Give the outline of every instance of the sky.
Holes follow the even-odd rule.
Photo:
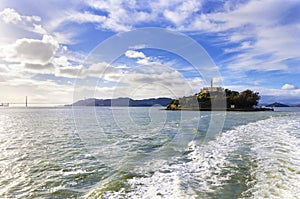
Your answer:
[[[280,102],[291,104],[300,104],[300,0],[227,0],[206,0],[155,0],[151,1],[139,0],[85,0],[71,1],[49,0],[40,1],[28,0],[0,0],[0,102],[23,103],[27,95],[29,103],[38,103],[69,104],[76,100],[93,97],[102,98],[130,97],[136,99],[155,97],[169,97],[176,98],[194,94],[213,80],[214,84],[238,91],[250,89],[260,93],[262,103]]]

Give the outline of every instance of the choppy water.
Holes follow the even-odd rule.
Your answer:
[[[74,110],[67,108],[14,108],[0,109],[0,198],[152,198],[300,198],[300,115],[299,109],[279,109],[279,112],[262,112],[248,113],[230,112],[225,115],[220,112],[177,112],[160,110],[159,107],[145,108],[104,108],[78,107]]]

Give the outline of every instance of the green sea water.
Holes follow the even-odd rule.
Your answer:
[[[249,113],[237,112],[196,112],[165,111],[158,107],[96,107],[77,107],[73,110],[70,106],[59,108],[0,108],[0,198],[299,198],[300,188],[300,117],[298,109],[279,109],[274,112],[253,112]]]

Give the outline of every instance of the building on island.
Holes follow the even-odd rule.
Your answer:
[[[214,87],[213,84],[213,80],[212,78],[210,87],[203,87],[200,91],[200,93],[206,93],[211,92],[209,93],[214,92],[224,92],[224,88],[222,87]]]

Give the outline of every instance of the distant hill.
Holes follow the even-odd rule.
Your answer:
[[[294,104],[292,105],[290,106],[292,107],[300,107],[300,104]]]
[[[154,98],[138,100],[134,100],[130,98],[124,98],[108,99],[104,99],[88,98],[90,99],[80,100],[70,105],[73,106],[129,106],[133,107],[132,106],[140,107],[157,105],[166,106],[170,103],[172,99],[170,98]]]
[[[270,107],[289,107],[289,105],[284,104],[276,102],[274,103],[273,103],[265,106]]]

